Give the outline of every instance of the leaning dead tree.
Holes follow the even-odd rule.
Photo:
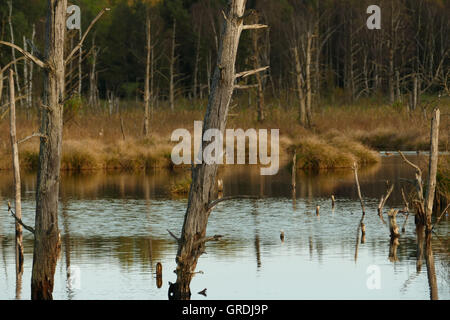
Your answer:
[[[439,135],[440,111],[437,107],[433,112],[433,116],[431,121],[430,144],[429,163],[427,183],[424,196],[422,172],[420,167],[408,160],[400,150],[399,153],[405,162],[413,168],[415,169],[415,181],[414,181],[416,192],[416,198],[412,201],[416,210],[415,219],[416,225],[425,226],[427,233],[431,233],[433,227],[431,220],[435,195],[436,185],[436,180],[439,151]]]
[[[176,259],[177,265],[176,271],[177,277],[176,283],[169,285],[169,299],[190,299],[190,283],[195,271],[198,259],[204,252],[206,242],[220,239],[220,236],[206,237],[207,222],[211,211],[218,202],[215,198],[216,192],[216,180],[218,164],[207,164],[203,162],[192,167],[192,183],[190,188],[188,205],[180,238],[171,233],[178,243],[178,250]],[[228,112],[236,79],[248,76],[267,69],[268,67],[237,73],[235,71],[236,58],[241,31],[266,27],[262,25],[243,25],[246,0],[229,0],[228,4],[227,13],[223,15],[225,19],[217,63],[212,82],[212,86],[207,109],[203,124],[203,131],[214,128],[224,132],[226,125]],[[226,201],[226,197],[219,200]]]
[[[6,45],[17,50],[44,70],[44,89],[40,125],[40,147],[36,193],[36,209],[34,235],[34,247],[31,286],[31,299],[36,300],[47,300],[53,298],[54,275],[58,256],[60,251],[60,235],[58,227],[58,205],[63,124],[63,110],[65,95],[65,66],[79,49],[93,25],[107,9],[103,9],[92,22],[78,44],[66,58],[64,58],[64,43],[65,39],[67,0],[47,0],[47,12],[45,53],[43,60],[31,54],[25,50],[11,43],[0,41],[0,44]]]

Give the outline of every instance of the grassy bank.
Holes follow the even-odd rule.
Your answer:
[[[256,122],[256,112],[243,97],[238,97],[231,109],[227,127],[244,129],[253,128],[280,128],[280,155],[289,158],[294,147],[297,151],[297,167],[306,169],[349,168],[356,160],[361,166],[379,161],[379,156],[375,150],[427,150],[429,141],[429,123],[421,109],[409,114],[400,106],[378,106],[375,101],[368,100],[358,105],[324,106],[315,109],[314,118],[314,125],[311,130],[306,130],[297,123],[298,113],[296,106],[286,108],[284,102],[273,99],[266,104],[266,120],[262,123]],[[83,105],[66,110],[66,119],[64,131],[62,170],[138,170],[171,167],[170,153],[175,144],[170,141],[172,131],[179,128],[185,128],[192,132],[194,121],[203,119],[207,101],[192,101],[180,100],[174,112],[169,111],[167,106],[162,103],[154,110],[150,123],[150,137],[142,137],[143,113],[141,104],[121,102],[121,112],[110,115],[106,108],[94,111]],[[36,137],[20,145],[20,160],[23,169],[35,170],[37,165],[39,142]],[[8,117],[4,117],[0,122],[0,169],[10,169],[11,161]],[[38,131],[37,114],[32,114],[29,120],[19,108],[17,126],[19,139]],[[440,150],[448,150],[448,126],[441,125]],[[440,104],[443,114],[450,111],[450,100],[442,100]],[[442,122],[449,121],[444,116]],[[123,122],[123,132],[121,126],[121,118]]]

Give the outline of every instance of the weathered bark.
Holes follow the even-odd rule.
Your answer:
[[[41,136],[36,197],[35,238],[34,245],[33,264],[31,286],[31,299],[36,300],[47,300],[53,298],[54,275],[58,256],[60,251],[60,235],[58,227],[58,204],[60,173],[60,167],[62,143],[63,111],[64,87],[65,83],[64,40],[66,26],[65,22],[67,5],[67,0],[48,0],[46,35],[45,58],[49,66],[44,71],[44,92],[43,103],[45,107],[41,113],[41,123],[40,132],[47,137]]]
[[[435,268],[434,256],[433,255],[431,239],[431,233],[426,234],[425,245],[425,256],[427,271],[427,275],[430,291],[430,300],[438,300],[439,298],[438,293],[437,278]]]
[[[15,214],[18,219],[22,219],[21,206],[21,184],[19,160],[18,143],[16,135],[16,122],[15,99],[15,95],[13,70],[9,69],[9,81],[10,103],[10,133],[12,152],[12,159],[14,178],[15,209]],[[22,227],[16,219],[15,226],[15,243],[16,275],[17,279],[21,278],[23,271],[23,263],[24,259],[23,248],[23,244]]]
[[[203,162],[192,168],[192,182],[189,194],[189,200],[180,239],[178,239],[177,266],[176,272],[177,276],[177,282],[169,286],[169,299],[190,299],[190,283],[196,267],[198,259],[205,249],[205,242],[212,239],[206,237],[207,222],[211,211],[209,204],[214,199],[218,164],[207,164]],[[223,29],[222,41],[219,51],[217,65],[213,78],[211,94],[209,98],[208,106],[203,125],[203,132],[212,128],[218,129],[223,133],[226,126],[227,116],[236,78],[235,69],[236,56],[241,32],[243,28],[243,17],[245,9],[246,0],[233,0],[229,2]]]
[[[436,183],[437,167],[438,163],[439,143],[439,133],[440,115],[440,111],[437,107],[433,113],[431,125],[430,144],[429,167],[428,179],[427,183],[427,187],[425,195],[425,205],[424,205],[426,217],[426,227],[427,233],[430,233],[432,229],[432,225],[431,220],[432,214],[435,195]]]
[[[151,56],[151,24],[149,14],[147,11],[146,22],[146,41],[147,39],[146,48],[147,53],[146,60],[146,70],[144,100],[145,105],[144,116],[144,135],[148,137],[149,129],[149,125],[150,111],[149,113],[150,105],[150,78]]]

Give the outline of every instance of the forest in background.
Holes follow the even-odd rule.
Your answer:
[[[246,19],[269,25],[269,28],[242,34],[236,70],[252,69],[256,63],[271,67],[260,75],[265,96],[279,98],[283,95],[304,96],[306,108],[318,106],[324,98],[333,103],[350,103],[364,97],[376,96],[384,102],[393,103],[404,100],[414,108],[414,90],[419,95],[425,93],[449,92],[450,71],[449,64],[450,2],[441,0],[404,0],[398,1],[382,0],[377,3],[381,8],[381,30],[369,30],[366,26],[367,8],[374,1],[286,0],[249,1]],[[223,21],[222,13],[226,0],[80,0],[71,2],[80,6],[82,31],[86,30],[90,22],[102,8],[108,7],[112,10],[97,22],[94,32],[89,34],[82,51],[82,96],[91,97],[98,90],[99,99],[108,99],[108,93],[123,99],[143,99],[146,56],[146,16],[149,11],[151,26],[151,102],[182,98],[193,99],[207,97],[210,88],[211,74],[215,66]],[[15,43],[22,47],[24,38],[33,39],[36,50],[42,52],[44,39],[46,0],[13,0],[11,18]],[[1,0],[0,5],[0,40],[11,41],[8,0]],[[67,91],[78,91],[78,73],[70,70],[78,68],[76,55],[67,70]],[[1,48],[0,53],[0,65],[5,66],[12,58],[10,48]],[[70,50],[79,37],[78,30],[72,30],[68,33],[66,50]],[[33,96],[36,100],[40,95],[41,81],[35,75]],[[17,67],[23,81],[18,87],[25,88],[22,60]],[[248,77],[244,85],[256,85],[259,77]]]
[[[449,65],[450,2],[440,0],[382,0],[377,3],[381,8],[381,30],[369,30],[366,25],[370,1],[292,0],[248,0],[245,22],[265,24],[270,27],[242,33],[236,64],[236,72],[268,66],[264,71],[240,80],[234,94],[228,125],[243,128],[280,128],[282,148],[286,151],[296,148],[300,150],[298,166],[318,168],[350,167],[355,160],[362,164],[380,161],[369,148],[380,150],[427,150],[429,143],[429,129],[431,109],[438,105],[446,112],[449,108],[450,69]],[[98,168],[115,169],[132,169],[170,166],[171,132],[178,127],[192,129],[193,121],[202,119],[211,87],[211,77],[215,68],[224,19],[225,0],[80,0],[70,2],[81,7],[81,30],[67,30],[65,49],[67,57],[98,13],[104,8],[110,8],[89,32],[81,50],[77,50],[66,66],[66,100],[64,110],[64,142],[62,169],[74,170]],[[16,0],[12,1],[0,0],[0,40],[13,42],[38,56],[42,55],[44,45],[46,0]],[[16,84],[17,96],[27,98],[18,100],[18,134],[25,136],[36,132],[43,87],[42,70],[20,60],[14,67],[17,71]],[[10,168],[10,152],[7,142],[7,86],[5,81],[0,98],[0,134],[1,142],[0,169]],[[38,141],[31,141],[22,146],[20,160],[23,168],[37,169]],[[449,150],[448,117],[444,116],[440,140],[441,150]],[[5,67],[13,58],[12,49],[2,45],[0,49],[0,66]],[[148,135],[145,130],[146,99],[150,111]],[[146,78],[148,78],[148,98],[146,98]],[[15,50],[15,58],[22,56]]]

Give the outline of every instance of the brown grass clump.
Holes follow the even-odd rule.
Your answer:
[[[378,153],[366,147],[360,143],[345,137],[340,136],[326,140],[317,136],[311,136],[304,139],[298,144],[295,147],[297,154],[297,167],[304,169],[326,169],[347,168],[351,168],[354,162],[356,162],[361,165],[364,165],[376,163],[380,161],[380,157]]]

